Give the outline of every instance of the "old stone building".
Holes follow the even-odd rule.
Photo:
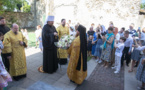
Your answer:
[[[32,9],[33,16],[35,16],[35,23],[43,25],[44,22],[47,15],[54,15],[55,17],[55,25],[57,26],[62,18],[66,18],[68,22],[68,20],[72,20],[72,21],[74,24],[78,22],[84,25],[88,28],[89,27],[91,23],[95,23],[96,27],[98,23],[99,24],[104,24],[107,28],[108,26],[109,21],[112,21],[116,24],[114,25],[120,28],[120,27],[124,26],[127,28],[130,23],[134,23],[136,27],[140,26],[139,23],[139,16],[140,4],[140,0],[30,0]]]

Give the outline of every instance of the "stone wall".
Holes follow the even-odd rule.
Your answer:
[[[140,4],[140,0],[35,0],[37,3],[36,7],[37,9],[36,13],[37,19],[37,24],[39,24],[43,25],[46,17],[49,13],[49,15],[54,15],[55,17],[55,24],[56,28],[59,24],[62,18],[66,18],[68,22],[68,20],[73,20],[71,21],[75,24],[79,22],[81,24],[82,24],[88,28],[90,27],[91,23],[95,23],[96,27],[98,24],[102,24],[108,27],[110,21],[113,21],[116,27],[121,28],[123,25],[127,29],[130,23],[134,23],[136,29],[139,25],[140,27],[139,16]]]
[[[33,24],[34,20],[32,13],[28,13],[14,12],[6,12],[1,15],[0,16],[1,16],[5,17],[8,25],[11,25],[13,23],[17,23],[20,27],[29,28],[34,28],[35,26],[34,22]]]
[[[145,15],[139,15],[139,17],[138,21],[139,27],[144,28],[145,26]]]

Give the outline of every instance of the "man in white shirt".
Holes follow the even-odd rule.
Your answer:
[[[38,29],[35,31],[36,41],[36,47],[37,49],[39,38],[39,37],[41,34],[42,30],[40,25],[39,24],[36,28]]]
[[[129,37],[129,31],[125,31],[124,35],[126,39],[126,40],[124,44],[125,44],[125,49],[124,47],[123,54],[121,60],[121,66],[123,66],[124,60],[125,59],[126,59],[126,64],[128,67],[131,60],[131,53],[133,41],[133,38],[131,37]],[[126,58],[124,58],[124,57],[125,57]]]

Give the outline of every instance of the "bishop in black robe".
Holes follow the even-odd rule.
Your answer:
[[[58,41],[58,37],[54,35],[54,32],[57,32],[55,27],[52,25],[46,24],[43,28],[42,32],[42,36],[43,50],[43,71],[47,73],[52,73],[56,72],[56,71],[58,68],[58,63],[57,52],[57,48],[54,44],[54,42],[57,42]]]

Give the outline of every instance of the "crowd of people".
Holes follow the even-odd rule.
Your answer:
[[[77,84],[81,84],[87,76],[87,56],[95,58],[97,64],[101,64],[102,62],[102,67],[107,68],[111,68],[115,70],[114,73],[116,74],[120,72],[121,68],[125,64],[124,60],[126,60],[126,66],[130,65],[130,69],[128,72],[130,73],[134,71],[134,67],[138,67],[136,75],[137,80],[142,81],[142,86],[137,89],[144,89],[145,83],[145,57],[144,59],[145,54],[144,50],[145,42],[145,27],[141,30],[139,27],[136,31],[134,28],[134,24],[132,22],[129,26],[129,29],[125,29],[123,26],[119,31],[117,27],[115,27],[112,21],[111,21],[107,30],[104,25],[98,25],[95,29],[95,24],[91,24],[90,30],[86,32],[86,28],[80,24],[72,25],[71,20],[66,24],[66,20],[64,19],[61,20],[61,24],[56,29],[54,25],[54,16],[48,16],[44,25],[42,29],[40,25],[37,26],[37,30],[35,31],[36,39],[36,49],[39,44],[40,49],[43,54],[43,72],[52,74],[52,73],[56,72],[58,68],[58,64],[63,65],[67,63],[69,57],[69,62],[67,72],[68,77],[70,81]],[[21,29],[21,32],[19,32],[19,27],[16,23],[12,24],[11,30],[6,26],[6,22],[4,17],[0,17],[0,51],[1,55],[0,60],[0,90],[8,85],[7,82],[14,80],[17,81],[27,76],[27,67],[26,62],[25,49],[23,49],[27,47],[27,42],[29,39],[28,34],[26,29]],[[70,35],[75,37],[74,41],[72,42],[70,47],[66,50],[61,48],[56,47],[54,43],[59,41],[59,39],[64,35]]]
[[[113,22],[111,21],[109,24],[109,28],[105,30],[105,26],[99,24],[95,30],[92,28],[94,28],[92,25],[89,31],[87,32],[88,48],[88,56],[93,56],[96,60],[97,63],[103,63],[102,67],[109,68],[107,67],[111,66],[111,68],[115,70],[114,73],[119,73],[125,62],[123,61],[126,60],[126,66],[128,66],[129,68],[129,63],[130,65],[130,69],[128,72],[130,73],[134,71],[133,67],[138,67],[136,76],[138,80],[139,80],[142,82],[142,86],[137,88],[142,89],[144,89],[145,83],[145,64],[144,62],[145,60],[143,51],[136,49],[139,47],[145,46],[145,28],[142,29],[142,31],[139,27],[136,31],[134,28],[134,24],[132,22],[129,26],[129,29],[125,29],[123,26],[118,32],[118,28],[114,26]],[[142,65],[142,69],[138,69],[141,67]],[[130,63],[131,62],[131,65]]]

